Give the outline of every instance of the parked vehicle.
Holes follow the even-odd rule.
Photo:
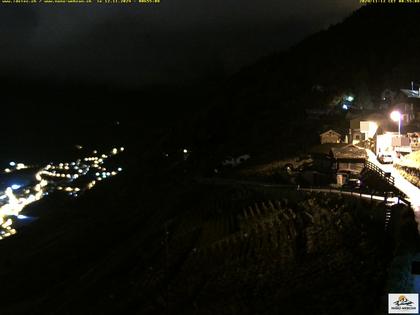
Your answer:
[[[349,178],[346,183],[342,186],[343,188],[352,189],[360,189],[361,187],[361,181],[357,178]]]
[[[391,164],[393,163],[393,159],[391,155],[389,154],[382,154],[378,156],[378,161],[383,164]]]

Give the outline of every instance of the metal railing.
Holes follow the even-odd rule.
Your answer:
[[[393,186],[395,186],[395,178],[388,173],[384,171],[376,165],[373,163],[369,161],[365,161],[365,168],[366,168],[376,173],[389,184]]]
[[[312,192],[316,192],[340,194],[345,195],[373,200],[387,202],[391,198],[396,198],[396,203],[399,204],[401,203],[411,207],[411,203],[406,198],[406,196],[393,185],[394,179],[393,177],[389,182],[392,186],[392,191],[375,191],[368,189],[357,189],[341,187],[333,187],[328,185],[324,186],[311,186],[287,184],[281,184],[257,182],[253,181],[226,179],[218,179],[218,184],[229,184],[236,183],[242,185],[249,185],[258,186],[264,188],[275,188],[293,191]],[[214,184],[215,182],[210,179],[202,180],[201,178],[200,182],[210,182]],[[372,163],[372,165],[377,166]]]
[[[393,187],[394,191],[392,192],[398,199],[398,203],[402,203],[408,206],[412,206],[411,205],[410,201],[407,200],[405,194],[395,187],[395,178],[389,173],[384,171],[379,167],[373,163],[369,161],[365,161],[365,167],[370,170],[376,173],[390,185]],[[386,196],[390,192],[385,192]]]

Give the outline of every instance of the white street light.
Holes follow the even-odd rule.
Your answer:
[[[393,111],[390,115],[391,120],[395,121],[393,122],[398,122],[398,133],[400,136],[401,124],[401,113],[398,111]]]

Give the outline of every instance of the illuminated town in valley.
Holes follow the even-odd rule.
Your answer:
[[[113,149],[105,154],[100,153],[96,150],[89,156],[81,158],[71,162],[50,163],[43,167],[32,166],[17,162],[12,161],[4,171],[7,176],[7,183],[11,186],[7,186],[0,195],[0,240],[10,236],[17,232],[14,226],[17,221],[24,221],[32,219],[22,214],[26,206],[39,200],[48,195],[59,193],[64,193],[72,197],[77,197],[84,193],[103,181],[122,172],[122,168],[111,169],[107,165],[107,160],[117,155],[124,151],[124,147],[113,148]]]

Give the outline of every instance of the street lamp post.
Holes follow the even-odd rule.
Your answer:
[[[398,122],[398,134],[400,137],[401,133],[401,113],[398,111],[394,111],[390,114],[390,118],[395,122]]]

